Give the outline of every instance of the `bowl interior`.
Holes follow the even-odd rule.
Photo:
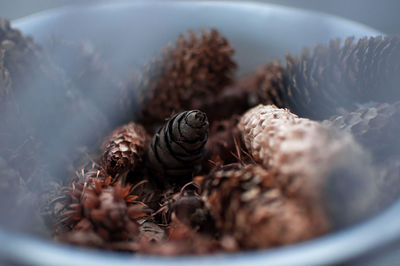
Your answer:
[[[30,35],[43,46],[50,46],[52,38],[81,41],[90,40],[114,65],[119,71],[126,72],[136,68],[159,53],[161,48],[189,29],[216,28],[226,36],[236,51],[236,59],[239,66],[239,75],[249,72],[259,65],[273,59],[282,59],[286,53],[298,54],[304,46],[312,46],[318,43],[327,43],[330,39],[381,35],[377,31],[356,23],[323,14],[271,5],[250,3],[210,2],[144,2],[122,3],[82,7],[71,7],[47,11],[14,21],[13,26]],[[120,255],[94,251],[86,251],[41,240],[0,230],[0,239],[9,245],[0,245],[0,252],[22,262],[44,265],[66,264],[103,265],[125,265],[136,263],[146,265],[197,265],[209,263],[259,265],[313,265],[337,262],[359,255],[395,237],[400,231],[400,226],[386,221],[399,212],[400,206],[395,205],[383,214],[360,225],[301,244],[264,251],[250,252],[232,255],[217,255],[202,257],[184,257],[175,259]]]

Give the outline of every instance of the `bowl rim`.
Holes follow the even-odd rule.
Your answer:
[[[249,265],[263,265],[267,262],[272,265],[318,265],[344,261],[390,243],[400,236],[400,223],[396,222],[400,209],[400,201],[398,201],[375,217],[346,229],[328,234],[315,239],[293,245],[286,246],[257,251],[248,251],[232,254],[215,254],[203,256],[185,256],[173,258],[154,256],[117,254],[113,252],[102,251],[80,248],[17,233],[8,231],[0,227],[0,242],[5,244],[0,245],[0,256],[20,262],[36,265],[76,265],[80,264],[89,265],[129,265],[133,263],[144,263],[144,265],[202,265],[216,263],[223,265],[241,265],[245,263]],[[296,8],[264,3],[237,1],[233,2],[225,1],[192,1],[188,2],[176,1],[167,1],[159,4],[168,5],[195,6],[193,5],[217,7],[221,8],[227,5],[238,8],[252,8],[260,10],[267,8],[276,8],[311,14],[322,14],[329,19],[346,23],[350,23],[368,30],[372,33],[381,34],[377,31],[360,23],[328,14]],[[14,27],[18,28],[21,25],[25,25],[31,21],[46,18],[53,16],[55,11],[59,13],[67,13],[74,10],[77,6],[66,6],[59,8],[48,9],[13,21]],[[126,0],[111,3],[89,4],[84,7],[103,6],[122,4],[127,4]],[[144,1],[136,1],[130,5],[147,5],[151,3]],[[79,5],[80,10],[83,5]]]

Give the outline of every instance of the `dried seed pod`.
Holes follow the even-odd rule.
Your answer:
[[[206,114],[197,110],[183,112],[172,117],[153,137],[149,147],[147,155],[150,171],[158,183],[165,186],[169,184],[184,184],[190,181],[192,175],[199,172],[202,160],[205,153],[205,145],[207,141],[209,128]]]
[[[120,179],[124,180],[128,173],[140,167],[142,162],[145,151],[150,139],[145,130],[141,125],[131,122],[131,123],[121,126],[113,131],[110,136],[107,137],[103,144],[103,151],[102,164],[107,173],[112,176],[114,180]]]
[[[92,232],[99,236],[103,241],[126,241],[136,239],[139,233],[139,224],[136,219],[147,217],[151,211],[144,206],[136,202],[137,196],[130,194],[131,186],[122,186],[119,181],[111,185],[111,177],[105,180],[91,179],[72,184],[70,191],[66,194],[65,201],[67,207],[58,218],[59,225],[56,232],[58,234],[62,234],[71,231],[75,231]]]
[[[201,36],[196,36],[193,31],[189,31],[188,36],[180,35],[178,38],[174,47],[168,47],[164,50],[163,57],[150,65],[148,70],[146,70],[139,82],[137,90],[139,94],[138,99],[142,106],[143,110],[141,122],[145,125],[150,125],[156,123],[162,123],[164,119],[174,113],[192,109],[194,100],[204,100],[210,97],[214,97],[222,89],[232,83],[232,78],[236,65],[232,58],[234,51],[226,40],[217,30],[213,29],[209,31],[202,30]]]
[[[211,172],[205,179],[203,186],[203,197],[209,210],[216,223],[217,227],[223,234],[232,236],[241,248],[248,249],[258,249],[274,246],[294,243],[315,237],[327,232],[330,228],[329,222],[323,211],[313,205],[308,205],[301,201],[286,198],[281,192],[275,173],[267,171],[258,165],[249,165],[245,166],[231,165]]]
[[[367,209],[377,197],[377,192],[374,179],[374,171],[367,153],[354,141],[350,134],[344,134],[320,123],[299,117],[291,113],[286,109],[280,109],[272,105],[268,106],[259,105],[246,113],[238,124],[246,146],[255,161],[261,164],[267,169],[278,172],[278,181],[283,189],[285,194],[291,197],[298,197],[316,201],[324,205],[332,218],[336,219],[337,226],[345,225],[370,215],[371,209]]]
[[[325,121],[326,124],[331,125],[344,131],[351,133],[354,137],[362,146],[371,151],[376,162],[381,162],[391,156],[400,154],[400,146],[398,141],[398,137],[400,133],[400,125],[398,122],[400,115],[400,102],[396,102],[392,104],[387,103],[375,104],[365,104],[353,112],[349,112],[338,116],[332,117],[329,121]]]
[[[183,186],[179,192],[167,195],[161,207],[157,212],[157,213],[161,214],[161,220],[163,224],[170,224],[173,217],[183,224],[198,232],[213,234],[215,231],[214,223],[211,218],[208,211],[205,207],[204,203],[199,194],[199,188],[193,181]]]

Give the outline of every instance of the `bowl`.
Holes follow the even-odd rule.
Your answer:
[[[104,52],[104,56],[118,63],[122,71],[126,68],[141,64],[158,53],[161,47],[189,28],[197,29],[215,27],[227,37],[236,51],[236,60],[240,66],[239,74],[249,72],[259,65],[271,59],[282,59],[287,52],[298,54],[304,46],[312,46],[318,43],[327,43],[330,39],[382,35],[378,31],[350,21],[325,14],[274,5],[240,2],[214,2],[202,1],[180,2],[116,2],[109,4],[61,8],[42,12],[14,21],[13,26],[34,37],[36,41],[45,47],[51,45],[51,39],[55,37],[80,41],[89,39]],[[259,251],[243,252],[236,254],[222,254],[203,256],[188,256],[173,258],[137,255],[129,255],[103,251],[81,249],[56,243],[0,228],[0,257],[8,261],[32,265],[181,265],[203,265],[208,264],[231,265],[315,265],[340,263],[362,257],[393,242],[400,237],[400,225],[397,221],[400,210],[400,201],[396,203],[379,215],[355,226],[312,240],[294,245]]]

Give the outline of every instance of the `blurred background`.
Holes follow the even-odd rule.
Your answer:
[[[390,34],[400,33],[400,20],[398,16],[398,12],[400,7],[400,1],[396,0],[384,0],[380,1],[374,0],[338,0],[332,1],[310,0],[260,0],[257,2],[264,2],[309,9],[325,12],[343,17],[366,24],[385,33]],[[0,17],[12,19],[21,17],[46,9],[70,4],[83,5],[96,2],[115,2],[115,0],[34,0],[0,0]]]

